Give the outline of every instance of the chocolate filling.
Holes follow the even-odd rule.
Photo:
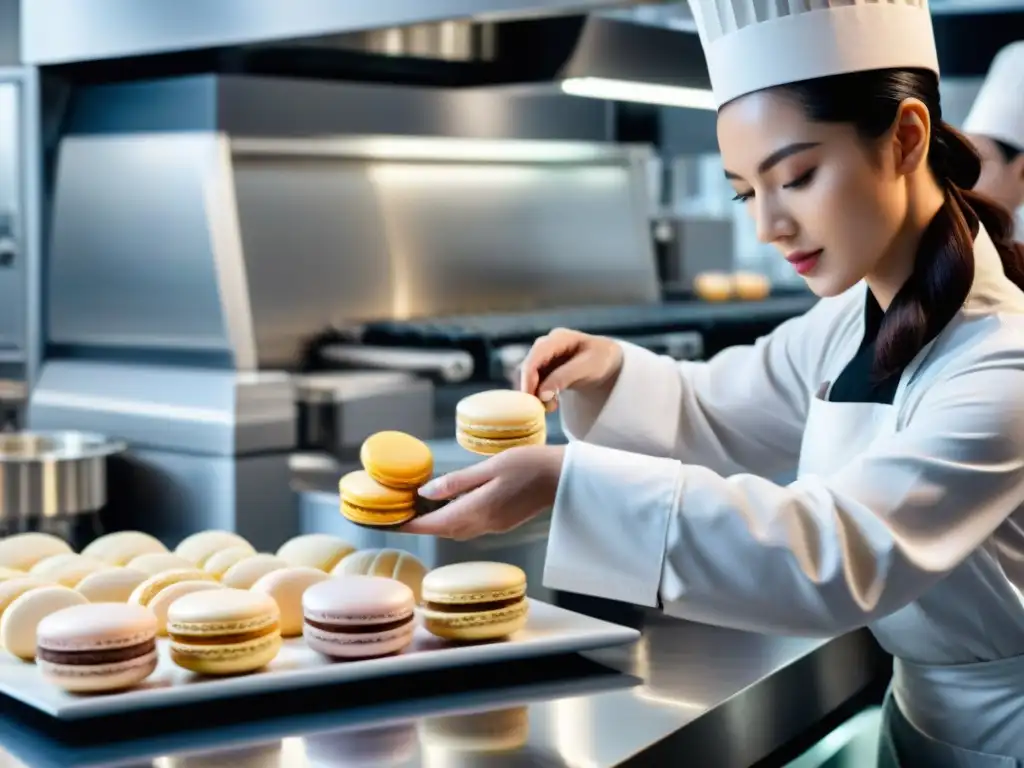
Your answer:
[[[83,651],[57,651],[44,648],[37,648],[37,658],[47,662],[66,665],[100,665],[120,663],[144,656],[154,651],[156,647],[155,639],[137,645],[107,650]]]
[[[244,643],[270,635],[278,630],[278,625],[275,623],[259,630],[245,633],[228,634],[224,635],[198,636],[179,634],[169,632],[170,639],[177,642],[195,646],[205,646],[239,644]]]
[[[523,597],[516,597],[503,600],[478,603],[456,604],[447,604],[431,602],[425,603],[425,607],[431,610],[448,613],[469,613],[498,610],[517,605],[523,601]]]
[[[357,624],[349,625],[341,623],[331,624],[306,619],[306,625],[329,632],[342,632],[350,634],[365,634],[389,631],[400,628],[414,621],[414,616],[410,615],[402,619],[385,623],[373,624]]]

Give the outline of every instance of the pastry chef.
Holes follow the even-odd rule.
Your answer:
[[[462,538],[509,530],[553,506],[544,583],[553,588],[661,608],[673,616],[752,631],[831,637],[866,625],[897,659],[879,751],[882,766],[1017,766],[1024,757],[1024,497],[1024,255],[1012,241],[1007,211],[971,194],[982,164],[966,138],[941,120],[936,47],[925,0],[828,3],[691,0],[718,106],[718,135],[725,174],[764,242],[772,243],[822,300],[752,345],[727,349],[706,362],[675,362],[632,345],[562,329],[537,340],[523,368],[521,387],[560,409],[570,444],[515,448],[427,485],[424,496],[458,499],[408,525],[407,531]],[[786,486],[767,479],[795,469],[798,478]]]
[[[995,200],[1016,213],[1016,239],[1024,242],[1024,139],[1024,40],[1004,47],[995,57],[980,91],[963,126],[983,159],[982,172],[975,189]]]

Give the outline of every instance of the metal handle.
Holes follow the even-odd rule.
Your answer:
[[[470,379],[474,370],[473,358],[469,353],[458,350],[436,350],[366,346],[362,345],[329,345],[321,349],[321,354],[325,360],[342,366],[397,371],[434,376],[448,383],[460,383]]]

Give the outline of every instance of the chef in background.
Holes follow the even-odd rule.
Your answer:
[[[723,166],[737,202],[754,218],[760,238],[777,249],[822,301],[751,345],[732,347],[705,361],[680,363],[632,345],[570,330],[557,330],[536,341],[524,364],[520,388],[559,408],[570,444],[515,448],[427,484],[421,494],[451,503],[406,525],[407,532],[463,538],[510,530],[548,509],[552,510],[544,577],[547,587],[655,607],[681,618],[757,632],[833,636],[866,626],[895,658],[893,683],[885,704],[879,763],[914,768],[991,768],[1024,765],[1024,516],[1024,248],[1015,242],[1008,211],[973,192],[982,162],[967,137],[942,120],[937,50],[925,0],[691,0],[718,109],[717,128]],[[798,467],[796,481],[784,485],[769,479]]]
[[[1015,214],[1017,241],[1024,241],[1024,142],[1024,41],[1018,41],[1003,48],[995,57],[980,91],[964,124],[964,128],[982,157],[983,162],[981,175],[975,189],[997,201]]]

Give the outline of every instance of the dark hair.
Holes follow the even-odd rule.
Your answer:
[[[783,86],[777,89],[796,99],[813,121],[852,124],[866,141],[880,138],[893,126],[900,103],[909,98],[917,98],[929,109],[932,125],[928,165],[945,192],[945,204],[930,223],[922,237],[911,276],[895,296],[885,314],[876,343],[874,373],[881,380],[901,372],[917,353],[944,328],[964,304],[974,278],[973,241],[981,221],[997,248],[1007,277],[1024,290],[1024,248],[1013,241],[1013,218],[1001,205],[971,190],[977,182],[981,169],[981,159],[966,137],[942,120],[938,76],[928,70],[909,70],[880,70],[834,76]]]

